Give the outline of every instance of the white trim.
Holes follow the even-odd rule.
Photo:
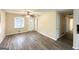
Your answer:
[[[57,40],[55,36],[54,38],[52,35],[52,37],[45,34],[41,32],[37,31],[38,32],[43,35],[48,37],[56,41]]]
[[[5,35],[1,41],[0,39],[0,44],[1,44],[3,40],[4,40],[6,36]]]
[[[15,17],[14,20],[14,28],[19,29],[20,28],[24,28],[24,17],[20,16],[19,17]],[[17,23],[17,19],[19,22],[23,22],[20,24],[22,26],[18,26]]]
[[[74,46],[71,48],[78,50],[79,48],[77,48]]]
[[[64,36],[66,33],[62,34],[59,38],[56,39],[58,39]]]

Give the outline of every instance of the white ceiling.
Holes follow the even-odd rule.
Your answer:
[[[26,12],[24,11],[29,10],[39,12],[50,11],[55,11],[53,10],[58,11],[63,11],[72,10],[70,9],[3,9],[6,11],[13,11],[22,12]]]
[[[25,14],[27,11],[40,13],[41,12],[53,11],[64,12],[70,12],[72,10],[70,9],[4,9],[4,11],[10,13],[14,13]]]
[[[69,9],[37,9],[33,10],[36,11],[40,12],[41,10],[41,12],[48,11],[56,11],[61,12],[71,10]]]

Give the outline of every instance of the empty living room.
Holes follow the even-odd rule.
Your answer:
[[[78,23],[79,19],[78,20],[79,14],[79,10],[67,9],[0,9],[0,50],[72,50],[79,49],[79,39],[78,41],[79,33],[79,27]]]
[[[0,0],[0,59],[78,59],[79,57],[79,1],[77,0]]]

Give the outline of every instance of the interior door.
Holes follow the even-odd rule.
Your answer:
[[[29,31],[31,31],[35,30],[35,22],[33,17],[29,17],[29,21],[28,19],[29,23],[28,21],[29,25],[28,24],[29,27]]]

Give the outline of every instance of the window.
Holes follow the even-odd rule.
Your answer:
[[[14,23],[14,28],[24,28],[24,18],[22,17],[16,17]]]

